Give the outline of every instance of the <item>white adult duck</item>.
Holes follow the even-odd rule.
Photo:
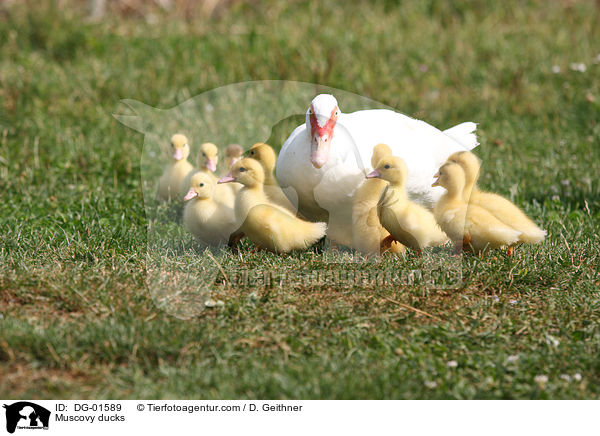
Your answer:
[[[470,150],[479,145],[475,134],[476,124],[471,122],[462,123],[444,132],[424,122],[387,109],[365,110],[345,114],[340,111],[337,100],[330,94],[322,94],[315,97],[307,111],[305,124],[298,126],[287,139],[280,152],[276,169],[276,176],[282,188],[292,187],[297,193],[299,213],[312,220],[328,220],[328,237],[341,244],[352,247],[352,201],[354,190],[364,182],[366,173],[372,170],[370,160],[374,144],[383,143],[389,145],[394,155],[403,159],[408,167],[406,189],[410,199],[431,209],[444,192],[440,187],[431,187],[431,179],[450,154],[463,150]]]

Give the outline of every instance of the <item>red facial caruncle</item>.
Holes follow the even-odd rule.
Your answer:
[[[326,133],[330,138],[333,134],[333,130],[337,121],[337,117],[336,113],[339,109],[336,107],[332,109],[330,116],[324,126],[319,125],[315,111],[311,104],[310,112],[311,137],[314,137],[316,133],[319,137],[323,137]]]
[[[311,131],[311,162],[315,168],[320,169],[326,164],[329,159],[331,141],[333,137],[333,133],[338,117],[338,110],[337,105],[333,108],[329,117],[324,125],[320,126],[313,106],[311,105],[309,114],[309,118]]]

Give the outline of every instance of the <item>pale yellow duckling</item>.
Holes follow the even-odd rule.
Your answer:
[[[281,188],[274,175],[274,170],[276,166],[276,154],[272,147],[268,144],[259,142],[254,144],[247,152],[247,156],[258,161],[262,166],[265,174],[264,191],[268,198],[274,203],[285,208],[294,214],[297,212],[297,207],[292,204]]]
[[[233,209],[221,203],[214,200],[216,183],[211,174],[207,174],[203,172],[198,172],[191,177],[190,185],[190,189],[184,199],[187,203],[185,206],[183,214],[183,221],[186,228],[200,241],[209,245],[216,245],[227,242],[231,233],[237,229]]]
[[[207,142],[202,144],[199,149],[199,153],[197,161],[198,167],[194,169],[194,172],[189,174],[184,180],[182,187],[182,192],[187,192],[190,186],[191,177],[198,172],[202,172],[211,176],[216,180],[219,180],[213,173],[215,172],[218,161],[218,149],[215,144]]]
[[[218,183],[224,183],[236,181],[243,185],[236,198],[235,207],[236,222],[240,224],[238,230],[231,235],[229,243],[232,247],[245,235],[256,244],[259,248],[278,253],[286,253],[293,250],[302,250],[308,248],[322,238],[326,232],[326,223],[314,223],[301,220],[285,209],[272,203],[267,197],[263,188],[265,175],[262,165],[253,159],[244,158],[233,165],[230,175],[221,179]]]
[[[468,203],[464,198],[463,193],[466,184],[464,171],[460,165],[451,161],[442,166],[436,175],[437,179],[432,186],[443,186],[447,191],[438,202],[434,209],[435,218],[441,227],[455,244],[456,250],[469,248],[477,252],[490,248],[498,248],[515,244],[519,239],[521,232],[496,217],[486,209],[478,205]]]
[[[233,164],[243,157],[244,150],[240,145],[236,144],[231,144],[226,147],[225,152],[225,161],[224,159],[225,166],[225,170],[223,174],[224,175],[228,174]],[[241,189],[242,185],[236,182],[225,185],[234,193],[234,197],[240,189]]]
[[[198,164],[200,171],[208,172],[213,173],[216,171],[219,157],[218,156],[218,147],[212,143],[208,142],[204,143],[200,146],[200,154],[198,160]]]
[[[202,173],[207,175],[212,178],[215,183],[218,181],[218,177],[213,173],[216,171],[218,162],[218,149],[215,144],[208,142],[202,144],[199,149],[198,168],[189,174],[184,180],[181,189],[183,193],[188,192],[190,186],[191,178],[198,173]],[[233,209],[235,198],[235,192],[228,186],[217,186],[215,190],[215,200]]]
[[[379,219],[384,228],[389,231],[392,237],[404,245],[420,252],[426,247],[439,245],[445,242],[448,238],[437,224],[433,214],[423,207],[409,200],[405,187],[408,171],[405,163],[401,158],[393,156],[387,156],[380,159],[376,169],[366,176],[370,178],[380,178],[390,183],[382,193],[378,203],[378,213]]]
[[[405,251],[405,247],[397,241],[392,241],[391,245],[384,243],[390,234],[380,223],[378,218],[377,205],[383,189],[387,186],[387,182],[378,178],[372,178],[364,181],[362,185],[356,190],[353,199],[352,222],[352,229],[353,247],[363,253],[372,255],[381,254],[386,251],[397,253],[401,253]],[[379,160],[385,156],[392,156],[392,150],[385,144],[377,144],[373,149],[371,164],[372,168],[376,168]]]
[[[547,231],[541,229],[519,208],[513,203],[507,199],[497,194],[481,191],[476,184],[479,177],[481,164],[479,159],[471,152],[463,151],[452,154],[448,159],[448,162],[455,162],[461,166],[465,175],[465,188],[463,192],[463,198],[466,202],[483,207],[501,221],[506,223],[516,230],[520,231],[519,242],[537,244],[543,242]],[[510,248],[509,254],[513,251]]]
[[[159,181],[158,190],[158,197],[163,200],[168,201],[175,198],[181,198],[182,194],[181,189],[182,182],[193,169],[193,166],[187,161],[190,151],[187,137],[182,134],[176,134],[171,137],[170,150],[173,160],[164,171]]]
[[[233,164],[242,158],[244,152],[242,147],[237,144],[229,144],[225,150],[225,166],[226,172],[229,172]]]

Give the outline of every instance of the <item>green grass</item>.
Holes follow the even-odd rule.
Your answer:
[[[158,24],[110,15],[103,23],[87,23],[79,9],[59,13],[48,0],[34,10],[21,5],[0,6],[0,370],[0,397],[15,398],[546,398],[600,398],[600,239],[600,186],[596,168],[600,158],[600,64],[593,63],[600,51],[600,10],[594,2],[446,2],[426,1],[316,4],[311,2],[252,4],[237,3],[219,17],[183,21],[159,16]],[[483,258],[466,257],[461,265],[463,281],[458,288],[434,289],[421,282],[382,287],[372,283],[306,285],[300,279],[270,286],[230,285],[221,275],[210,298],[225,303],[184,321],[156,307],[147,287],[148,210],[166,219],[166,235],[172,235],[172,264],[183,269],[199,262],[199,248],[179,226],[177,209],[144,202],[141,159],[144,136],[113,119],[121,99],[134,99],[166,110],[206,91],[235,82],[279,79],[316,83],[363,95],[444,129],[467,119],[478,122],[484,168],[483,186],[511,197],[549,232],[542,247],[520,247],[512,259],[500,253]],[[253,253],[246,247],[240,255],[221,254],[218,259],[228,271],[272,268],[276,273],[325,269],[356,269],[362,264],[332,265],[321,255],[306,253],[283,257]],[[388,259],[363,266],[374,273],[418,269],[421,261],[411,256],[404,261]],[[278,147],[290,129],[275,130],[271,140]],[[586,63],[586,73],[569,69],[574,62]],[[432,316],[424,315],[395,303],[407,304]]]

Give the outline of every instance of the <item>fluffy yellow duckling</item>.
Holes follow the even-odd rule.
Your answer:
[[[167,167],[163,173],[159,181],[158,192],[158,197],[163,200],[168,201],[182,196],[181,187],[182,182],[193,169],[193,167],[187,160],[190,150],[187,137],[182,134],[176,134],[171,137],[170,148],[173,160]]]
[[[463,193],[466,184],[464,171],[460,165],[456,163],[450,162],[443,165],[436,175],[437,179],[432,186],[443,186],[447,191],[438,202],[434,209],[435,218],[441,227],[455,243],[456,250],[459,251],[464,248],[470,248],[477,252],[490,248],[498,248],[515,244],[519,239],[521,232],[516,230],[506,223],[496,217],[486,209],[478,205],[468,203],[464,198]]]
[[[241,159],[244,152],[242,147],[237,144],[231,144],[226,147],[225,153],[225,166],[227,173],[231,169],[232,165],[240,159]]]
[[[218,162],[218,147],[212,143],[208,142],[204,143],[200,146],[200,154],[198,160],[200,171],[208,171],[213,174],[216,171]]]
[[[196,173],[203,173],[212,178],[215,183],[219,180],[214,174],[216,170],[218,162],[218,149],[215,144],[208,142],[202,144],[200,147],[198,161],[198,168],[185,177],[182,184],[181,191],[184,193],[189,191],[191,179]],[[228,186],[217,186],[215,190],[215,200],[233,209],[235,198],[235,192]]]
[[[253,159],[244,158],[233,165],[230,175],[221,179],[218,183],[224,183],[236,181],[243,185],[236,198],[235,207],[236,222],[239,223],[239,229],[230,236],[230,246],[234,245],[241,237],[246,236],[260,248],[279,253],[286,253],[293,250],[300,250],[308,248],[319,240],[326,234],[326,223],[314,223],[301,220],[285,209],[269,201],[264,191],[265,174],[262,165]]]
[[[456,163],[462,167],[465,175],[465,187],[463,193],[463,199],[471,204],[477,205],[486,209],[501,221],[506,223],[516,230],[520,231],[519,242],[536,244],[541,242],[545,239],[546,232],[538,227],[521,209],[507,199],[497,194],[481,191],[476,184],[479,177],[481,164],[479,159],[471,152],[463,151],[452,154],[447,161]],[[511,247],[509,254],[513,251]]]
[[[187,203],[185,206],[183,214],[183,221],[186,228],[200,241],[209,245],[216,245],[227,242],[231,233],[237,229],[233,209],[221,203],[214,200],[216,183],[212,175],[201,172],[197,172],[191,179],[191,187],[184,199]]]
[[[395,240],[419,252],[427,247],[441,244],[446,241],[447,237],[437,224],[433,214],[423,207],[409,200],[405,187],[408,171],[406,165],[402,159],[394,156],[387,156],[380,159],[376,169],[366,176],[369,178],[381,178],[389,183],[382,193],[378,203],[378,214],[380,222]]]
[[[244,152],[242,147],[237,144],[229,144],[225,150],[225,170],[223,174],[224,175],[228,174],[233,164],[242,158]],[[241,189],[242,185],[238,183],[230,183],[225,186],[233,192],[234,197],[240,189]]]
[[[268,198],[277,205],[285,208],[296,215],[297,209],[287,197],[281,188],[274,175],[274,170],[276,166],[276,154],[272,147],[268,144],[259,142],[254,144],[247,152],[248,157],[255,159],[262,165],[265,175],[264,190]]]
[[[381,226],[378,216],[377,205],[383,189],[387,186],[387,182],[381,179],[375,178],[364,180],[363,184],[356,190],[353,199],[352,221],[353,219],[352,229],[353,247],[363,253],[374,255],[387,251],[395,253],[400,253],[405,251],[405,247],[396,241],[392,242],[391,246],[388,246],[387,239],[390,235],[388,231]],[[373,148],[373,152],[371,160],[371,166],[376,169],[378,161],[385,156],[392,156],[392,150],[385,144],[378,144]]]
[[[190,186],[191,177],[198,172],[202,172],[211,175],[216,181],[218,178],[212,174],[216,171],[218,160],[218,149],[215,144],[207,142],[200,146],[198,158],[198,168],[196,169],[185,178],[182,187],[182,192],[187,192]]]

